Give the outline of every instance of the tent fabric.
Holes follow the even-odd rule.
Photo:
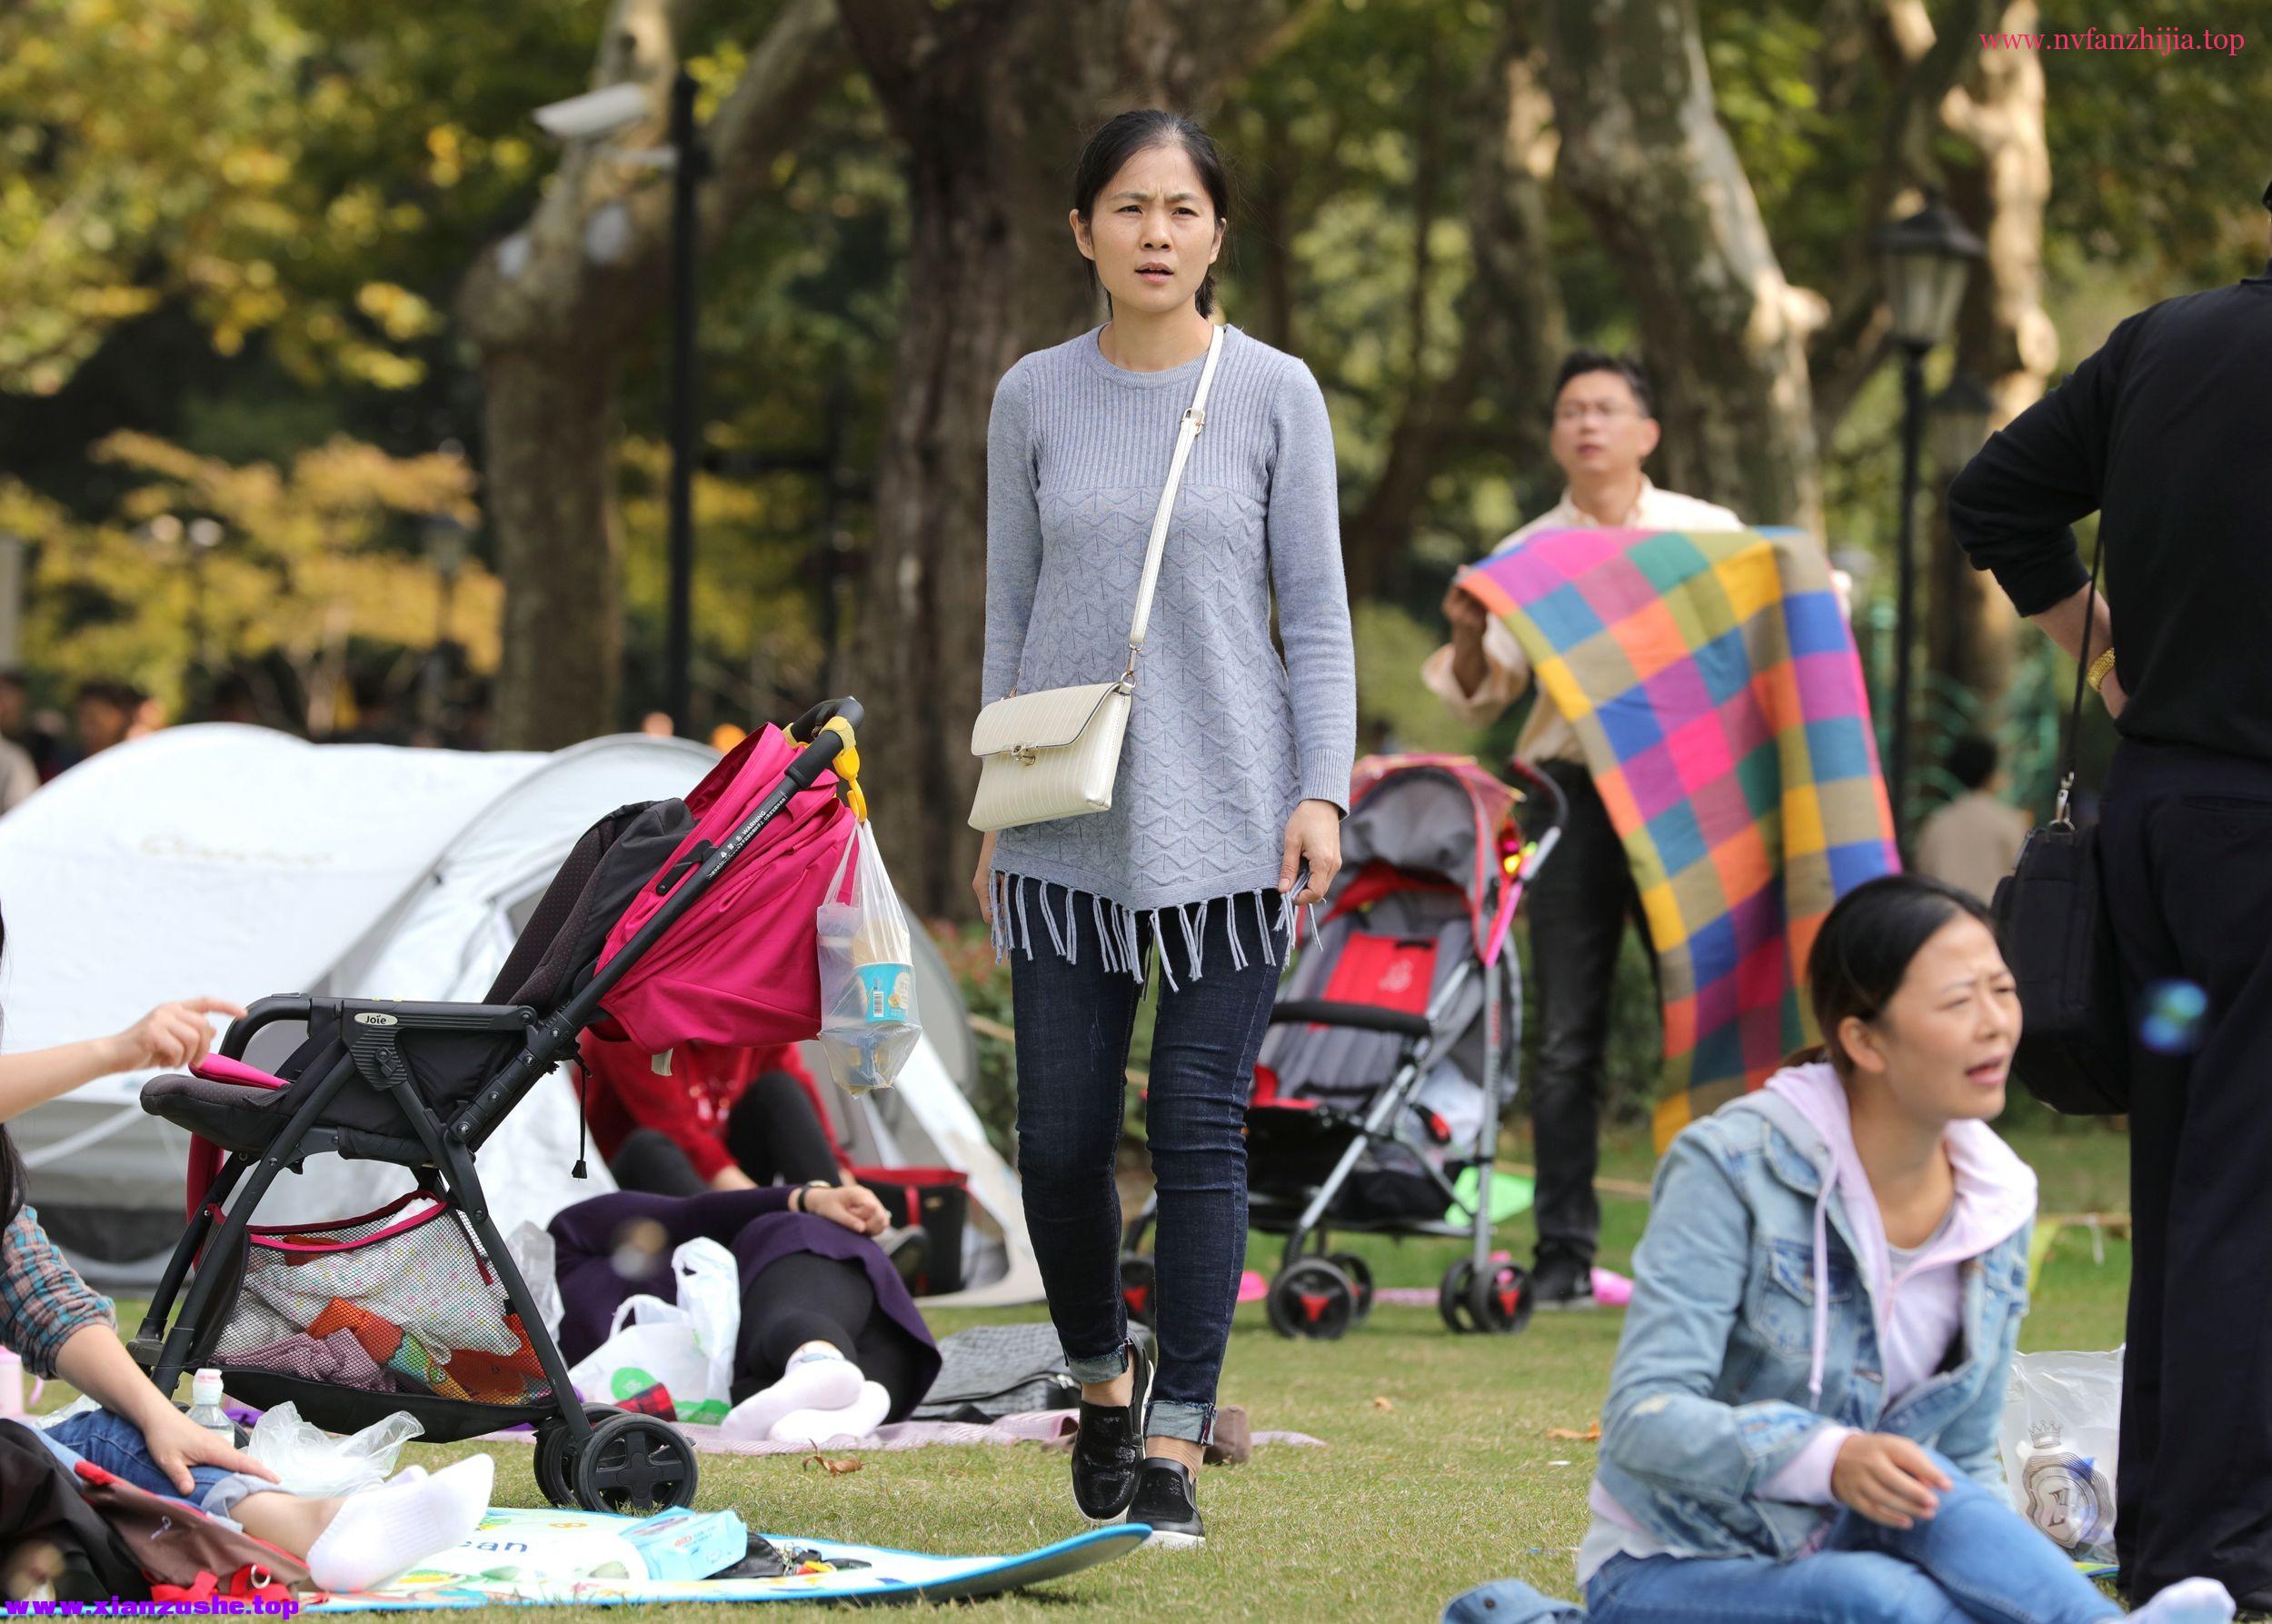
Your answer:
[[[210,723],[169,730],[106,752],[68,772],[0,820],[0,903],[9,947],[0,969],[0,1049],[13,1053],[116,1031],[162,1000],[208,992],[244,1002],[274,992],[471,1001],[483,998],[554,872],[593,819],[629,802],[683,796],[718,757],[694,742],[633,735],[597,739],[553,754],[451,752],[359,745],[315,745],[268,730]],[[90,1276],[112,1285],[148,1284],[180,1230],[188,1135],[139,1110],[139,1072],[101,1079],[11,1123],[44,1219]],[[993,1289],[1012,1302],[1039,1297],[1013,1176],[989,1147],[960,1087],[927,1039],[890,1105],[870,1114],[897,1124],[899,1159],[964,1167],[992,1223]],[[584,1182],[568,1177],[577,1155],[578,1109],[565,1071],[543,1081],[483,1147],[477,1165],[502,1228],[543,1223],[563,1206],[613,1188],[596,1158]],[[263,1221],[314,1222],[380,1205],[409,1186],[403,1170],[320,1156],[277,1181],[262,1205]],[[959,1020],[960,1007],[920,932],[917,965],[934,1019]],[[246,1061],[273,1067],[301,1038],[300,1028],[282,1022],[254,1041]],[[111,1235],[155,1233],[142,1249],[112,1250]],[[968,1055],[960,1033],[948,1033],[946,1054]],[[74,1211],[103,1220],[74,1227]]]

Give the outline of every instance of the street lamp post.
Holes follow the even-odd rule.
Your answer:
[[[1893,315],[1891,337],[1902,354],[1904,404],[1900,499],[1897,542],[1897,602],[1893,705],[1887,772],[1888,793],[1898,840],[1906,838],[1906,804],[1911,742],[1911,671],[1916,617],[1915,512],[1925,420],[1924,361],[1927,354],[1950,335],[1972,264],[1982,256],[1982,244],[1938,201],[1931,199],[1913,215],[1878,229],[1871,242],[1880,259]]]
[[[692,583],[693,566],[693,478],[698,450],[695,364],[698,185],[706,168],[706,153],[695,123],[696,81],[681,66],[673,83],[669,132],[673,183],[673,301],[672,345],[671,464],[669,497],[669,584],[666,707],[680,735],[691,737]]]

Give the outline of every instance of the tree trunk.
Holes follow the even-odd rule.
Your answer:
[[[480,351],[484,390],[483,503],[496,536],[506,603],[501,663],[493,709],[495,742],[509,748],[553,749],[615,728],[622,652],[618,582],[620,548],[614,520],[618,382],[624,348],[641,339],[669,288],[670,189],[653,170],[625,161],[634,149],[659,146],[686,0],[613,0],[594,67],[594,86],[633,82],[646,86],[656,115],[643,125],[603,139],[570,142],[552,183],[526,224],[483,252],[458,296],[460,322]],[[698,204],[698,254],[712,248],[753,198],[774,184],[774,162],[793,140],[814,101],[847,66],[831,0],[788,0],[703,135],[711,163]]]
[[[499,575],[506,583],[501,655],[492,718],[493,736],[509,747],[553,749],[607,730],[615,716],[623,635],[619,609],[620,538],[613,517],[617,429],[615,359],[607,350],[583,357],[552,348],[493,351],[483,356],[487,515],[497,537]]]
[[[2058,358],[2058,334],[2042,304],[2044,216],[2052,181],[2045,124],[2046,89],[2040,60],[2033,51],[1980,52],[1974,74],[1941,104],[1942,121],[1978,154],[1978,164],[1944,163],[1952,207],[1983,240],[1988,255],[1968,289],[1957,332],[1956,369],[1981,381],[1992,400],[1989,429],[2001,428],[2043,394]],[[1991,712],[2009,686],[2016,653],[2017,621],[2008,600],[1987,573],[1969,569],[1946,529],[1945,513],[1937,527],[1937,576],[1946,571],[1930,653],[1933,670],[1969,691]],[[1994,27],[2031,33],[2039,26],[2036,0],[2014,0]]]
[[[1482,128],[1491,134],[1478,154],[1466,210],[1473,269],[1461,302],[1460,349],[1450,373],[1431,379],[1417,359],[1406,404],[1392,432],[1381,475],[1344,529],[1344,559],[1352,602],[1381,593],[1397,564],[1410,555],[1412,531],[1430,484],[1451,450],[1491,368],[1505,369],[1508,391],[1516,400],[1536,399],[1539,410],[1517,413],[1504,453],[1518,466],[1540,466],[1547,460],[1544,397],[1566,339],[1563,310],[1549,247],[1545,189],[1556,144],[1546,125],[1549,109],[1524,34],[1510,24],[1495,60]]]
[[[1293,188],[1291,144],[1283,120],[1267,112],[1262,118],[1262,144],[1260,161],[1247,189],[1246,203],[1251,226],[1247,249],[1259,260],[1258,285],[1261,307],[1252,330],[1268,344],[1291,354],[1295,344],[1293,222],[1290,204]]]
[[[1941,7],[1940,32],[1924,0],[1868,0],[1861,8],[1864,35],[1891,95],[1878,161],[1862,193],[1859,221],[1830,304],[1831,315],[1811,340],[1811,382],[1819,445],[1828,446],[1858,395],[1889,353],[1890,314],[1869,234],[1894,215],[1903,198],[1914,201],[1937,174],[1933,146],[1944,129],[1943,101],[1961,75],[1981,55],[1975,46],[1978,32],[1988,25],[1991,0],[1950,0]]]
[[[874,540],[851,651],[877,819],[903,901],[924,914],[966,914],[978,840],[964,822],[978,774],[967,742],[982,689],[985,563],[985,435],[994,385],[1019,355],[1069,337],[1096,319],[1100,306],[1066,226],[1071,163],[1094,123],[1126,105],[1202,109],[1287,24],[1289,8],[1112,0],[981,0],[955,8],[917,0],[840,0],[846,32],[907,152],[911,275],[877,475]]]
[[[1792,523],[1821,534],[1821,493],[1806,352],[1807,336],[1822,320],[1821,301],[1786,282],[1741,164],[1716,115],[1694,0],[1552,0],[1545,70],[1560,134],[1560,177],[1623,272],[1636,309],[1665,431],[1659,462],[1667,485],[1731,506],[1750,523]]]

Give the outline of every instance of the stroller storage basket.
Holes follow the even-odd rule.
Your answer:
[[[552,1393],[529,1336],[468,1224],[447,1201],[416,1190],[374,1212],[325,1223],[248,1227],[234,1256],[212,1258],[206,1266],[229,1270],[204,1359],[224,1370],[231,1391],[263,1406],[293,1398],[311,1422],[347,1431],[399,1409],[418,1417],[430,1439],[509,1425],[552,1408]]]

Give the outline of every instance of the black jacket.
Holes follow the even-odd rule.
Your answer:
[[[2112,612],[2119,682],[2128,700],[2118,726],[2127,737],[2272,761],[2272,265],[2266,274],[2218,289],[2170,300],[2127,319],[2067,382],[1993,436],[1951,486],[1948,505],[1952,531],[1975,567],[1991,571],[2023,615],[2044,611],[2088,584],[2070,524],[2098,510],[2104,546],[2103,589]]]

